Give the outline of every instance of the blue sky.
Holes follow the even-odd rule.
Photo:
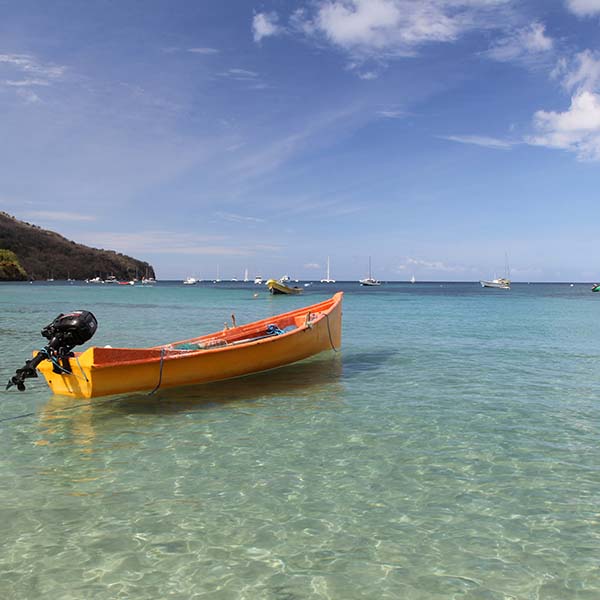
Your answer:
[[[0,1],[0,208],[22,219],[59,232],[76,242],[118,250],[153,263],[160,279],[197,278],[242,277],[243,273],[316,279],[323,277],[328,255],[337,280],[365,277],[371,255],[374,275],[385,280],[473,280],[503,274],[507,252],[514,281],[588,281],[600,278],[596,230],[600,215],[600,0],[327,0],[295,1],[136,0]]]

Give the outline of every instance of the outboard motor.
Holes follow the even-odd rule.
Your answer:
[[[20,392],[25,390],[24,379],[37,377],[36,366],[46,359],[51,360],[54,366],[54,371],[58,373],[71,373],[69,357],[73,356],[73,347],[86,343],[95,334],[98,324],[96,318],[90,311],[79,310],[66,314],[60,314],[48,325],[42,329],[41,335],[50,342],[33,358],[26,361],[23,367],[16,370],[16,374],[10,379],[6,387],[7,391],[14,384]]]

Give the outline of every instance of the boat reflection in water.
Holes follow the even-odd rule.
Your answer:
[[[66,396],[53,395],[41,411],[39,420],[40,436],[36,445],[70,444],[81,452],[93,452],[95,439],[115,436],[115,429],[132,426],[125,416],[169,414],[202,410],[219,410],[221,405],[246,409],[250,406],[264,406],[271,402],[286,402],[298,409],[305,409],[326,403],[339,402],[343,391],[341,381],[343,366],[341,354],[329,354],[265,372],[226,381],[160,390],[153,394],[139,393],[93,399],[74,404],[73,399]]]

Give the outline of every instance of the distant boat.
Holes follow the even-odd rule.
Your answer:
[[[104,284],[105,282],[98,276],[95,277],[90,279],[86,279],[85,281],[86,283],[97,284]]]
[[[337,281],[335,280],[330,278],[330,260],[328,256],[327,258],[327,269],[326,276],[325,278],[320,280],[321,283],[334,283]]]
[[[481,280],[480,283],[482,287],[494,288],[501,289],[510,289],[511,280],[504,278],[497,278],[492,280]]]
[[[288,286],[281,280],[278,281],[273,279],[269,279],[266,284],[269,289],[270,293],[275,295],[280,294],[285,294],[289,295],[298,294],[302,293],[302,288],[297,286]]]
[[[184,285],[195,285],[198,283],[198,279],[197,279],[193,277],[187,277],[183,282]]]
[[[115,275],[109,275],[105,281],[105,283],[110,284],[119,284],[119,282]]]
[[[248,269],[246,268],[244,273],[244,277],[243,281],[246,282],[250,281],[249,280],[248,275]]]
[[[263,283],[263,279],[262,276],[258,275],[259,276],[256,276],[254,280],[254,284],[260,285]]]
[[[592,292],[600,292],[600,284],[594,284],[592,288],[591,289]]]
[[[368,277],[363,279],[359,280],[360,285],[363,286],[380,286],[381,282],[378,280],[372,277],[371,270],[371,257],[369,257],[369,266]]]
[[[508,256],[506,253],[505,258],[505,277],[497,278],[490,280],[481,280],[480,283],[482,287],[486,288],[506,289],[510,289],[511,284],[510,275],[510,270],[508,262]]]
[[[410,280],[411,285],[412,284],[416,283],[416,279],[414,275],[415,274],[413,274]]]

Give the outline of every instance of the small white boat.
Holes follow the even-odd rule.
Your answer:
[[[330,276],[330,260],[328,256],[327,259],[327,269],[326,276],[325,278],[320,280],[321,283],[335,283],[336,281],[335,279],[331,279]]]
[[[254,284],[260,285],[263,283],[263,279],[262,276],[258,275],[259,276],[256,276],[254,280]]]
[[[505,278],[498,278],[491,280],[481,280],[480,283],[482,287],[502,289],[510,289],[510,285],[511,283],[509,279]]]
[[[505,276],[491,280],[480,280],[481,286],[485,288],[510,289],[511,284],[510,275],[510,269],[508,261],[508,256],[509,255],[505,254]]]
[[[197,279],[193,277],[187,277],[183,282],[184,285],[194,285],[198,283],[198,279]]]
[[[97,284],[104,284],[105,282],[98,276],[93,278],[84,280],[86,283]]]
[[[416,282],[416,278],[415,278],[414,274],[413,274],[410,280],[410,283],[413,284]]]
[[[380,286],[381,282],[378,280],[372,277],[371,270],[371,257],[369,257],[369,270],[368,277],[363,279],[360,279],[359,282],[361,286]]]

